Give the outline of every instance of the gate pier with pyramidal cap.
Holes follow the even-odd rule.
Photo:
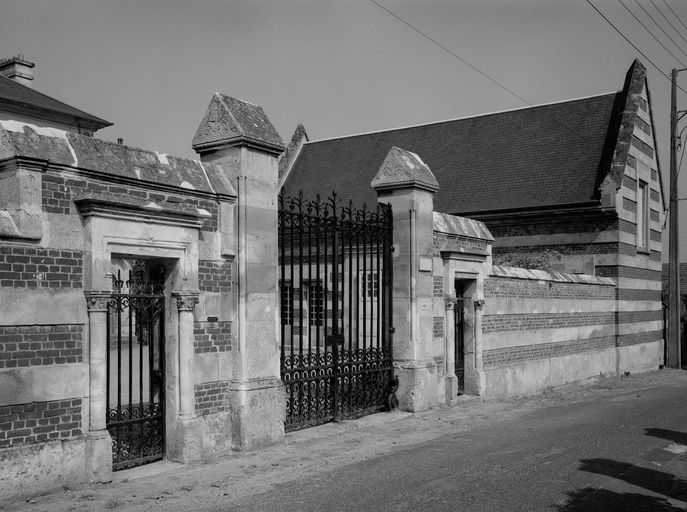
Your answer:
[[[392,254],[394,282],[393,287],[392,325],[394,330],[393,354],[395,374],[399,380],[397,395],[400,409],[413,412],[421,411],[438,405],[440,365],[436,362],[432,350],[433,332],[433,196],[440,186],[429,168],[418,155],[396,147],[392,147],[371,183],[377,194],[378,202],[390,204],[393,212],[394,234],[393,238],[394,250]]]
[[[216,93],[213,97],[193,140],[193,148],[200,156],[202,163],[210,162],[220,166],[238,194],[236,212],[222,211],[219,216],[234,216],[237,236],[236,251],[236,296],[237,304],[236,327],[236,349],[228,391],[232,428],[232,448],[241,450],[278,441],[284,437],[284,388],[280,375],[280,352],[277,328],[278,316],[277,271],[277,199],[278,157],[284,150],[283,142],[261,107],[257,105]],[[222,252],[233,252],[235,247],[222,240]]]

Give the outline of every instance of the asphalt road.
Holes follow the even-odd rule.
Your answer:
[[[390,455],[345,467],[319,476],[286,484],[230,508],[218,507],[212,510],[263,511],[383,511],[529,511],[548,510],[571,511],[670,511],[687,509],[687,457],[677,454],[687,442],[687,388],[661,387],[617,396],[543,409],[497,425],[443,437]]]
[[[627,378],[604,379],[592,385],[566,387],[538,396],[500,402],[469,401],[451,409],[440,409],[419,414],[380,414],[353,421],[327,425],[289,434],[283,443],[251,453],[229,454],[212,463],[187,466],[159,463],[116,474],[113,482],[63,490],[43,496],[34,496],[8,506],[6,511],[149,511],[153,512],[372,511],[666,511],[687,510],[687,371],[666,370]]]

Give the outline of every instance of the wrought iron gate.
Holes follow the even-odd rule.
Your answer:
[[[113,279],[113,294],[108,304],[107,327],[107,428],[113,440],[113,470],[125,469],[162,459],[164,446],[164,299],[162,279],[151,281],[146,279],[145,263],[135,260],[128,280],[124,282],[119,271]]]
[[[455,372],[457,379],[458,394],[462,394],[464,392],[465,370],[465,357],[464,328],[464,301],[463,297],[457,297],[454,309],[455,317]]]
[[[286,387],[286,430],[296,430],[336,419],[357,417],[394,406],[396,382],[393,375],[391,311],[392,297],[392,219],[390,206],[378,204],[374,209],[354,209],[351,203],[342,206],[336,194],[325,200],[304,200],[302,194],[295,198],[279,197],[279,242],[281,330],[281,375]]]

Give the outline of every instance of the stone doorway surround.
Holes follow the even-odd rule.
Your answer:
[[[165,262],[168,269],[165,280],[165,391],[166,458],[173,460],[184,460],[184,432],[188,423],[194,416],[194,349],[193,345],[194,309],[199,300],[198,281],[198,263],[200,218],[190,213],[181,214],[176,208],[156,209],[153,215],[144,209],[127,208],[95,196],[88,196],[75,201],[85,220],[86,258],[84,281],[88,312],[88,330],[89,400],[87,425],[86,466],[88,477],[95,481],[109,481],[112,469],[111,440],[106,428],[106,326],[107,302],[111,294],[112,260],[118,258],[151,258]]]

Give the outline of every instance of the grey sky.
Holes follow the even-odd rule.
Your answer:
[[[99,137],[112,140],[122,136],[128,144],[189,157],[194,156],[189,144],[214,90],[260,104],[287,142],[298,121],[303,122],[311,138],[316,139],[466,116],[525,106],[518,100],[405,26],[368,0],[185,0],[0,0],[0,58],[22,53],[37,64],[35,88],[116,124],[98,133]],[[597,94],[621,89],[626,71],[636,56],[648,67],[660,153],[666,188],[669,164],[668,143],[669,82],[641,57],[583,0],[377,0],[385,6],[533,104]],[[682,67],[614,0],[591,0],[668,75],[671,67]],[[660,33],[633,0],[623,0],[685,64],[687,57]],[[687,42],[678,36],[648,0],[639,1],[687,53]],[[653,1],[687,39],[687,32],[661,0]],[[682,202],[682,255],[687,253],[687,202]],[[686,24],[687,1],[666,0]],[[681,196],[687,196],[687,174],[680,175]],[[680,107],[687,109],[687,95],[680,93]],[[687,91],[687,71],[679,81]]]

